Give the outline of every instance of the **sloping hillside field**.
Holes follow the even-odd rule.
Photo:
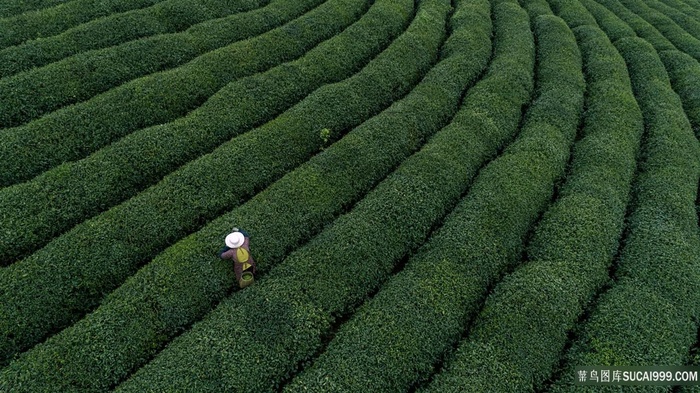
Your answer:
[[[614,391],[700,393],[700,0],[0,0],[0,392],[285,392],[533,392]],[[257,267],[254,284],[241,289],[231,261],[218,256],[233,227],[246,230]],[[603,372],[631,366],[684,370],[643,374],[639,381]]]

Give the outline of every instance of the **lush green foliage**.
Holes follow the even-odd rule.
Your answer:
[[[378,52],[407,24],[409,16],[404,14],[404,18],[391,19],[371,33],[361,32],[365,37],[377,37],[366,45],[356,46],[352,36],[333,41],[311,52],[300,61],[282,65],[269,72],[240,80],[228,85],[190,115],[174,122],[139,130],[80,161],[65,164],[44,173],[31,181],[0,189],[0,209],[4,212],[0,224],[8,230],[0,231],[0,264],[9,264],[86,219],[132,196],[179,166],[208,152],[238,134],[270,119],[325,82],[334,82],[347,76]],[[273,39],[281,34],[296,43],[295,51],[303,51],[306,46],[338,33],[358,18],[365,9],[369,0],[333,0],[314,10],[266,39]],[[239,65],[244,68],[256,62],[258,50],[270,50],[270,46],[250,46],[245,42],[236,52],[244,59],[255,59]],[[372,12],[370,23],[395,10],[385,5],[385,10]],[[173,77],[171,89],[179,86],[180,93],[188,90]],[[162,77],[147,82],[157,91],[161,89],[157,83]],[[206,74],[197,74],[205,84],[212,81]],[[348,59],[330,57],[345,50]],[[144,93],[141,98],[147,102],[152,93]],[[272,41],[273,47],[290,41]],[[179,97],[161,96],[167,102]],[[145,110],[144,116],[158,108]],[[127,105],[134,105],[141,100],[134,100]],[[108,112],[110,107],[102,107],[101,111]],[[97,99],[96,106],[106,103]],[[338,42],[349,47],[337,47]],[[129,111],[120,115],[128,118]],[[237,58],[232,56],[226,61],[232,61]],[[126,121],[133,124],[133,117]]]
[[[461,127],[450,127],[450,132],[441,131],[418,153],[407,160],[348,214],[341,217],[311,242],[293,253],[254,287],[238,293],[223,303],[201,323],[175,341],[149,365],[143,368],[121,387],[121,391],[139,391],[143,389],[181,389],[193,383],[192,377],[205,373],[215,376],[205,388],[219,384],[225,390],[266,391],[296,367],[297,362],[312,356],[329,328],[327,321],[349,310],[386,279],[403,255],[422,242],[432,226],[446,212],[465,186],[465,179],[452,173],[463,173],[461,157],[469,157],[469,146],[455,142],[465,135],[459,132]],[[265,326],[293,323],[306,327],[292,334]],[[245,375],[239,375],[234,368],[226,365],[246,364],[255,360],[257,367]],[[507,109],[508,120],[499,118],[497,123],[510,122],[513,128],[517,123],[519,108]],[[215,337],[208,348],[190,346],[206,336]],[[515,41],[523,43],[522,22],[511,28],[519,33]],[[198,359],[194,368],[181,361],[193,355]],[[532,62],[532,53],[524,53],[518,58]],[[264,297],[266,302],[251,304],[250,299]],[[264,323],[251,326],[250,319],[262,319]],[[251,351],[241,351],[246,341]],[[230,327],[225,330],[217,329],[223,323]],[[523,70],[518,81],[531,71]],[[520,45],[516,53],[528,52]]]
[[[456,258],[454,269],[460,273],[465,295],[450,307],[460,310],[468,322],[478,312],[489,287],[494,284],[505,271],[516,265],[523,248],[529,229],[547,205],[554,191],[555,182],[564,174],[569,155],[570,147],[574,140],[583,106],[584,85],[580,55],[574,36],[562,20],[553,16],[544,15],[537,18],[535,24],[539,47],[538,97],[530,106],[519,138],[506,152],[483,171],[463,206],[456,209],[462,216],[458,229],[470,235],[463,235],[466,258]],[[495,360],[497,352],[486,346],[474,351],[475,344],[463,341],[449,362],[424,391],[430,392],[485,391],[512,391],[517,368],[508,368],[504,373],[503,364]],[[501,376],[487,381],[488,375],[494,375],[494,371]],[[493,197],[499,188],[503,197]]]
[[[323,124],[341,132],[357,124],[383,106],[396,99],[418,80],[432,62],[440,44],[443,26],[425,22],[417,25],[409,34],[404,36],[356,76],[339,84],[326,86],[292,109],[260,129],[236,139],[167,178],[156,187],[83,224],[24,261],[10,267],[0,283],[4,293],[12,294],[12,302],[7,306],[14,316],[7,325],[14,337],[40,337],[54,324],[65,324],[78,313],[94,305],[103,293],[119,285],[138,265],[143,259],[194,229],[198,223],[215,217],[222,209],[239,203],[302,162],[319,149],[318,129]],[[412,2],[406,0],[401,11],[397,4],[378,3],[375,22],[387,23],[386,15],[392,15],[399,20],[410,17]],[[71,279],[55,280],[56,271],[71,272],[70,276],[90,276],[95,278],[77,294]],[[56,291],[66,291],[66,295],[48,299],[35,297],[49,281]],[[238,156],[244,151],[249,158],[243,162],[230,161],[230,156]],[[81,297],[80,309],[64,301]],[[51,266],[40,264],[46,257],[55,261]],[[72,248],[77,242],[86,245],[80,251]],[[131,239],[144,239],[135,248]],[[65,314],[66,306],[73,310],[73,314]],[[33,329],[22,329],[27,326],[38,326]],[[240,185],[231,191],[231,184]]]
[[[572,28],[573,28],[583,25],[596,25],[595,19],[587,12],[585,7],[578,1],[564,0],[548,0],[554,12],[565,21]]]
[[[247,203],[218,219],[198,232],[171,247],[106,298],[97,310],[11,364],[0,379],[13,382],[24,379],[25,390],[40,390],[44,387],[75,386],[94,388],[116,382],[152,355],[179,331],[200,318],[227,294],[233,281],[228,263],[219,261],[212,254],[233,223],[253,233],[253,244],[259,269],[265,271],[279,262],[289,250],[296,248],[367,191],[408,155],[426,138],[447,122],[457,109],[461,93],[484,68],[490,53],[488,2],[485,13],[478,17],[461,18],[466,9],[457,15],[453,24],[464,23],[464,27],[454,30],[447,47],[453,55],[441,61],[408,96],[360,126],[302,166],[291,172]],[[53,366],[62,358],[66,364],[58,370]],[[118,321],[133,321],[127,329]]]
[[[42,83],[51,82],[56,83],[55,79],[63,79],[66,73],[60,74],[68,64],[73,67],[72,72],[81,72],[76,63],[76,59],[88,70],[100,70],[105,63],[114,67],[136,67],[133,61],[128,63],[116,56],[104,59],[104,63],[96,63],[95,55],[104,55],[115,51],[91,53],[87,56],[81,54],[86,51],[127,43],[121,47],[121,54],[138,54],[143,60],[152,57],[148,51],[156,51],[155,43],[165,46],[159,51],[182,51],[181,61],[186,61],[188,52],[166,41],[160,44],[164,38],[157,35],[166,33],[169,29],[156,23],[140,20],[136,15],[151,14],[151,19],[161,20],[157,8],[169,3],[165,2],[147,11],[140,11],[114,17],[104,18],[75,28],[55,36],[30,41],[18,46],[13,46],[0,51],[0,78],[6,77],[60,60],[78,54],[78,57],[61,66],[55,66],[41,72],[52,72],[54,79],[43,77]],[[204,29],[213,28],[224,23],[230,23],[226,13],[237,13],[266,5],[270,0],[245,1],[239,0],[235,3],[223,6],[210,16],[220,14],[221,20],[209,20],[209,15],[202,13],[200,21],[208,21],[192,27],[182,34],[174,34],[179,40],[179,44],[192,51],[189,47],[206,42],[204,37],[190,36],[188,31],[200,32]],[[213,30],[209,37],[225,42],[227,35],[221,30]],[[128,42],[136,38],[151,35],[156,36],[144,41]],[[197,16],[187,16],[192,23],[197,23]],[[157,66],[150,65],[145,69],[159,70]],[[32,73],[37,80],[44,74]],[[87,95],[81,90],[75,90],[75,94]],[[169,23],[176,21],[169,19],[159,21],[162,25],[165,20]],[[139,30],[138,37],[133,36],[135,28]],[[185,24],[176,24],[183,29],[189,26]],[[92,59],[93,63],[84,64],[87,59]],[[200,49],[204,53],[212,49]],[[182,13],[174,16],[183,18]],[[42,86],[35,81],[34,86]],[[144,46],[151,42],[151,47]],[[28,90],[33,94],[37,91]]]
[[[0,18],[6,18],[30,11],[46,8],[70,1],[71,0],[4,0],[0,5]]]
[[[617,0],[594,0],[603,5],[633,29],[636,34],[650,43],[658,50],[672,50],[677,48],[653,26],[648,22],[633,12],[628,9]]]
[[[698,88],[700,85],[700,64],[693,58],[687,54],[679,51],[661,51],[659,55],[668,73],[674,90],[681,98],[684,110],[693,128],[696,137],[700,138],[700,96]]]
[[[643,0],[648,6],[669,18],[685,31],[697,39],[700,39],[700,22],[692,16],[685,12],[681,12],[676,6],[670,6],[665,2],[669,0],[662,1],[658,0]]]
[[[641,113],[633,95],[624,61],[602,32],[591,26],[580,26],[575,30],[583,55],[587,78],[585,123],[574,149],[573,158],[566,181],[560,189],[559,198],[547,211],[539,224],[529,247],[527,264],[517,269],[496,286],[471,329],[468,341],[458,350],[455,361],[459,380],[477,392],[495,388],[500,391],[525,392],[540,390],[556,365],[568,338],[567,333],[575,325],[585,306],[608,279],[608,268],[617,249],[632,180],[636,165],[636,155],[643,127]],[[500,376],[504,368],[509,371],[506,379]]]
[[[696,0],[661,0],[665,3],[685,13],[693,16],[700,19],[700,3]]]
[[[621,38],[630,37],[635,37],[636,35],[635,31],[626,23],[619,18],[612,12],[594,0],[579,0],[595,18],[597,23],[609,38],[610,41],[614,42]]]
[[[71,323],[97,304],[104,294],[118,286],[142,263],[218,214],[248,198],[319,150],[318,130],[329,125],[339,130],[356,125],[382,105],[395,99],[411,86],[411,78],[416,80],[432,61],[428,44],[407,51],[405,41],[368,66],[362,74],[337,85],[329,85],[266,126],[232,140],[211,154],[206,155],[165,179],[157,185],[125,203],[83,223],[24,260],[0,271],[0,293],[12,301],[0,303],[0,313],[8,317],[0,320],[1,347],[4,359],[32,345],[52,331]],[[377,53],[384,43],[400,32],[412,15],[413,1],[394,2],[384,1],[376,3],[362,19],[318,49],[317,53],[327,60],[310,69],[312,77],[321,72],[338,77],[353,72],[347,68],[351,54],[358,56],[354,61]],[[162,130],[141,147],[138,157],[169,159],[168,152],[176,154],[194,142],[160,144],[166,134]],[[137,174],[132,167],[115,179],[115,184]],[[284,69],[299,77],[301,63]],[[327,17],[345,21],[339,15],[326,8]],[[346,3],[345,16],[351,18],[352,3]],[[373,86],[373,94],[359,95],[368,86]],[[259,91],[252,88],[250,100],[258,104],[255,98]],[[104,165],[97,161],[86,174]],[[157,146],[165,155],[150,154]],[[232,160],[231,157],[247,157],[247,160]],[[424,37],[439,42],[440,37]],[[395,67],[399,60],[404,67]],[[49,285],[53,292],[45,291]],[[77,282],[76,277],[86,278]],[[231,173],[237,173],[232,181]]]
[[[552,11],[547,1],[545,0],[519,0],[520,5],[525,9],[526,9],[530,17],[531,24],[533,24],[535,20],[538,16],[545,15],[551,15]]]
[[[544,15],[534,22],[538,45],[538,94],[528,110],[521,136],[502,156],[484,169],[461,207],[446,220],[443,227],[417,256],[408,261],[406,268],[391,279],[373,299],[339,330],[327,349],[311,367],[292,382],[293,391],[323,391],[324,383],[339,387],[340,391],[366,391],[378,386],[378,391],[406,391],[411,385],[428,376],[445,351],[455,343],[471,317],[477,311],[487,286],[481,285],[496,280],[507,259],[504,254],[517,258],[518,241],[512,241],[527,232],[527,225],[499,228],[494,216],[521,219],[523,214],[532,217],[533,206],[522,207],[527,204],[545,205],[548,197],[529,191],[535,188],[547,188],[533,184],[523,187],[519,175],[534,168],[513,169],[516,163],[525,163],[537,156],[546,156],[535,160],[537,168],[545,166],[548,158],[563,161],[555,165],[563,172],[568,141],[572,140],[577,126],[576,115],[582,107],[583,87],[580,59],[573,35],[561,21]],[[547,148],[535,148],[535,153],[527,150],[541,137],[536,130],[547,130],[548,137],[557,134],[548,130],[560,128],[559,142],[549,143]],[[500,197],[494,194],[495,189],[510,183],[520,184],[523,198],[519,203],[508,202],[518,192],[507,185]],[[472,386],[477,391],[487,391],[486,387],[460,383],[451,388]],[[437,391],[451,391],[450,387],[441,385]],[[487,256],[493,249],[499,249],[496,256]],[[536,195],[543,197],[537,202]]]
[[[693,8],[700,10],[700,1],[698,0],[681,0],[685,3],[689,5]]]
[[[212,27],[214,31],[202,31],[202,26],[196,26],[197,34],[182,33],[171,36],[157,36],[150,39],[134,41],[104,50],[87,52],[41,68],[32,70],[0,80],[0,127],[11,127],[23,124],[42,115],[70,104],[83,101],[132,79],[179,65],[199,55],[238,40],[262,33],[300,15],[322,2],[308,0],[282,10],[280,18],[270,18],[269,23],[256,23],[252,32],[236,30],[231,31],[228,36],[217,34],[222,23],[206,23],[205,27]],[[0,52],[0,64],[21,70],[44,64],[42,60],[36,58],[48,54],[53,57],[59,51],[52,48],[71,48],[78,53],[91,49],[79,43],[51,42],[51,48],[35,48],[13,47]],[[224,19],[229,23],[248,24],[258,21],[257,13],[253,13],[253,18],[247,21],[246,14]],[[238,8],[259,6],[260,1],[239,4]],[[213,35],[221,37],[215,42],[201,38]],[[78,32],[78,37],[95,37],[89,32]],[[18,56],[17,51],[30,57],[28,62],[23,61],[23,56]],[[48,60],[57,60],[66,56],[60,55]],[[128,20],[128,26],[136,23]],[[109,33],[109,37],[114,37],[115,33]],[[123,31],[123,27],[116,30]]]
[[[276,0],[268,6],[257,10],[202,24],[180,34],[158,36],[151,39],[138,40],[115,47],[81,54],[64,61],[22,75],[21,80],[29,83],[29,91],[25,91],[25,97],[40,96],[39,92],[51,92],[53,103],[75,99],[79,91],[83,93],[92,89],[106,90],[128,80],[166,68],[175,67],[206,51],[265,31],[297,17],[320,3],[322,0],[307,0],[291,2],[284,0]],[[74,111],[69,110],[24,126],[3,130],[0,140],[0,156],[5,157],[0,163],[0,186],[6,186],[28,180],[46,170],[63,162],[81,158],[110,140],[93,143],[93,149],[79,138],[88,130],[87,126],[72,138],[65,128],[57,128],[47,133],[47,126],[52,127],[66,120]],[[89,73],[81,72],[84,68],[91,69]],[[63,136],[60,141],[55,141],[59,134]],[[109,123],[105,122],[102,126],[107,127]]]
[[[700,238],[695,207],[698,181],[700,177],[700,147],[683,112],[680,100],[671,88],[668,77],[661,61],[650,44],[638,38],[626,38],[614,43],[627,63],[635,95],[643,113],[646,132],[642,147],[642,158],[634,188],[635,192],[633,209],[629,218],[629,229],[615,271],[615,279],[613,287],[601,296],[568,353],[564,376],[554,385],[554,391],[573,391],[572,367],[581,364],[610,365],[680,365],[686,361],[689,349],[697,338],[697,316],[700,312]]]
[[[299,18],[260,36],[236,43],[205,54],[181,67],[132,81],[78,105],[67,107],[51,114],[45,123],[42,118],[36,126],[46,129],[57,128],[62,132],[56,145],[65,150],[75,149],[81,151],[90,152],[138,128],[170,121],[197,107],[219,89],[237,78],[262,71],[272,66],[299,56],[328,36],[322,33],[338,32],[327,27],[328,21],[313,19],[317,12]],[[40,90],[38,97],[28,93],[41,84],[34,84],[32,76],[36,73],[51,72],[62,69],[62,63],[44,70],[31,71],[0,80],[0,127],[16,126],[41,115],[63,104],[78,101],[92,96],[103,89],[99,80],[92,86],[82,87],[80,83],[64,85],[54,98],[51,93],[56,82],[47,87],[48,91]],[[82,73],[91,72],[88,66]]]
[[[700,0],[44,0],[0,0],[0,392],[158,392],[171,391],[330,392],[573,391],[575,365],[700,364],[700,23]],[[225,236],[235,225],[252,234],[251,250],[259,268],[254,285],[240,290],[230,262],[217,257]],[[639,386],[632,391],[670,390]]]
[[[670,18],[650,7],[643,1],[618,0],[629,9],[643,18],[652,25],[677,48],[700,60],[700,41],[680,27]],[[659,47],[653,42],[651,42],[657,50],[676,49],[672,48]]]
[[[40,2],[47,6],[56,5],[6,18],[0,19],[0,48],[20,44],[28,40],[54,35],[85,22],[115,13],[125,12],[151,6],[164,0],[79,0],[65,1],[61,4],[55,0],[30,0],[25,1],[29,7],[32,2],[41,7]],[[9,2],[3,0],[3,4]],[[12,2],[17,0],[8,0]]]

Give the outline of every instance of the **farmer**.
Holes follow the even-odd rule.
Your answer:
[[[236,277],[240,287],[244,288],[253,283],[256,270],[256,265],[254,260],[250,254],[249,245],[250,237],[246,231],[233,228],[233,232],[227,235],[225,239],[225,247],[219,252],[219,256],[223,259],[229,259],[233,260]]]

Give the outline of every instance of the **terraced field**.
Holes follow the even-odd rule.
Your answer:
[[[695,0],[0,0],[0,392],[567,392],[588,389],[576,384],[576,366],[700,365],[700,3]],[[239,290],[231,263],[216,256],[233,226],[248,230],[258,270],[255,285]],[[632,391],[700,392],[699,386],[635,386]],[[594,390],[620,391],[619,385]]]

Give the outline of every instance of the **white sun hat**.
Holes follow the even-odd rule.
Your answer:
[[[244,235],[240,232],[233,232],[226,236],[225,241],[225,243],[228,247],[233,248],[237,248],[243,245],[243,244],[245,240]]]

